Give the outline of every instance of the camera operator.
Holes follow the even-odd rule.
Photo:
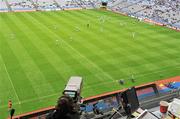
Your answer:
[[[72,98],[66,95],[62,96],[58,99],[58,100],[57,104],[55,108],[55,111],[54,111],[47,116],[46,119],[80,119],[80,114],[78,113],[77,104],[75,103],[74,102]]]

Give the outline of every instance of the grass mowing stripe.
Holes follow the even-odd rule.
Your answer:
[[[68,76],[68,78],[69,78],[69,77]]]
[[[154,66],[155,66],[155,65],[154,64]]]
[[[69,70],[71,69],[66,69]],[[69,77],[68,76],[68,78],[69,78]]]
[[[4,62],[6,65],[7,71],[8,71],[10,76],[13,80],[12,81],[15,86],[18,87],[16,91],[20,94],[18,94],[21,101],[22,97],[24,97],[28,98],[32,92],[30,91],[29,90],[29,94],[24,94],[23,96],[22,92],[23,94],[23,89],[22,88],[29,87],[32,87],[29,84],[29,83],[22,85],[22,82],[26,82],[29,80],[26,80],[27,78],[20,64],[20,63],[16,57],[16,56],[11,48],[5,40],[1,40],[1,43],[5,45],[2,46],[1,56],[3,57],[4,61]],[[0,31],[0,35],[4,36],[3,35],[3,33],[2,35]],[[22,76],[25,78],[20,77]],[[13,73],[12,71],[13,69]],[[22,87],[21,89],[20,87],[21,87]],[[15,80],[16,79],[18,80]]]
[[[42,74],[35,63],[32,61],[34,61],[30,55],[29,54],[27,50],[27,48],[25,48],[25,45],[23,45],[20,39],[22,38],[17,36],[18,37],[18,41],[17,38],[14,42],[16,41],[17,43],[17,45],[15,46],[18,51],[19,55],[19,61],[20,61],[25,72],[28,77],[29,80],[32,85],[33,89],[35,90],[35,94],[39,97],[42,95],[46,94],[50,93],[49,94],[53,93],[52,87],[50,87],[50,84],[49,86],[47,80],[46,82]],[[16,32],[20,32],[24,30],[25,30],[24,26],[22,26],[22,23],[17,19],[16,18],[16,16],[12,16],[13,20],[16,20],[16,24],[17,23],[20,28],[16,27]],[[45,92],[40,89],[43,89],[44,88],[48,90]],[[23,30],[21,29],[22,27],[23,29]],[[28,37],[27,34],[26,37]],[[13,25],[16,26],[17,26],[17,25]],[[28,31],[27,29],[26,31]],[[23,33],[22,34],[23,36]],[[20,44],[22,45],[19,45]],[[42,85],[39,85],[40,84]]]
[[[109,41],[108,44],[109,46]],[[112,43],[111,41],[110,43]],[[111,38],[110,37],[110,39],[111,39]],[[128,44],[127,43],[127,45],[128,45]]]
[[[29,92],[29,97],[30,95],[32,99],[33,98],[33,94],[32,96]],[[17,108],[19,111],[20,113],[20,109]],[[18,82],[22,82],[24,81],[20,81]],[[20,96],[24,96],[26,95],[22,95]],[[33,87],[32,89],[30,88],[28,88],[31,89],[32,91]],[[28,108],[28,106],[25,107]],[[45,90],[40,90],[43,91]],[[16,33],[18,33],[17,31]],[[28,90],[27,88],[26,90]],[[36,103],[38,103],[37,101]],[[20,37],[20,39],[21,39],[21,38]],[[25,78],[25,77],[24,76],[24,78]],[[29,83],[28,82],[28,84],[29,84]],[[19,87],[20,87],[20,86],[19,85]],[[22,86],[21,85],[21,87],[22,87]],[[18,88],[17,87],[17,89],[18,89]],[[46,88],[45,87],[45,89],[46,89]],[[59,88],[58,89],[59,91]],[[47,89],[47,91],[48,91],[48,90]],[[56,96],[56,98],[57,98],[57,97]],[[14,101],[13,100],[13,102],[14,102]],[[39,106],[40,106],[40,105],[39,104]],[[24,109],[24,111],[25,111],[25,110]]]
[[[41,19],[37,17],[39,16],[34,17],[39,19]],[[85,61],[84,64],[87,64]],[[108,78],[103,78],[105,80],[106,79]],[[89,67],[89,68],[93,69],[90,67]],[[99,77],[101,79],[102,79],[102,76],[101,78]],[[74,54],[76,54],[75,52]],[[96,70],[97,70],[97,69],[96,68]],[[96,76],[96,75],[95,74],[95,76]],[[101,80],[101,81],[102,81],[103,80]]]
[[[36,26],[29,21],[26,20],[30,18],[28,16],[24,16],[19,14],[17,15],[21,15],[18,17],[21,17],[23,19],[24,25],[27,25],[23,27],[26,27],[28,30],[33,31],[39,31],[39,33],[38,34],[34,32],[29,33],[35,37],[35,39],[33,39],[32,43],[36,43],[35,44],[44,55],[45,57],[46,55],[47,59],[49,59],[49,62],[51,62],[56,69],[58,70],[56,66],[59,64],[55,64],[56,62],[57,61],[50,61],[51,60],[49,58],[55,57],[54,58],[54,60],[58,60],[57,59],[59,60],[60,57],[54,53],[55,52],[51,49],[53,48],[46,44],[50,44],[49,43],[48,39],[49,41],[50,37],[42,32],[40,28],[37,28],[36,30]],[[42,40],[46,40],[43,38],[47,38],[47,42],[46,42]],[[55,42],[53,42],[54,47],[56,47]],[[65,64],[63,66],[65,67],[63,68],[68,67]],[[63,64],[63,63],[64,62],[57,62],[59,63]],[[38,47],[38,45],[40,46],[42,46],[40,47]],[[42,49],[41,47],[42,47],[44,48]],[[24,23],[29,23],[27,24]],[[24,22],[25,21],[27,22]],[[44,49],[45,48],[47,49]]]
[[[81,40],[81,44],[86,44],[86,42],[84,43],[83,42],[87,40],[83,40],[83,41]],[[56,21],[58,18],[54,18]],[[81,32],[85,33],[82,30]],[[97,40],[96,40],[96,44],[97,44]],[[89,45],[85,45],[85,46],[89,46]],[[78,42],[77,39],[76,42]],[[90,44],[90,42],[87,43]],[[83,50],[85,52],[86,50]],[[53,18],[52,16],[51,18]],[[81,45],[81,47],[83,46]],[[97,47],[98,49],[99,47]],[[98,52],[99,50],[97,50]],[[81,35],[78,35],[81,36]],[[110,46],[113,47],[113,46]],[[94,35],[92,34],[92,35]],[[80,44],[80,42],[79,43]],[[77,47],[77,48],[79,48]],[[50,16],[49,16],[50,17]],[[83,18],[82,18],[83,19]],[[74,20],[73,20],[74,21]],[[77,20],[76,20],[77,21]],[[60,21],[59,22],[60,22]],[[82,22],[81,22],[82,23]],[[89,35],[90,36],[90,35]],[[95,46],[95,45],[94,45]],[[94,47],[95,48],[95,47]],[[84,48],[83,48],[84,49]],[[89,51],[88,51],[89,52]],[[97,58],[96,58],[97,59]],[[99,58],[98,59],[99,59]]]
[[[99,47],[96,47],[95,45],[91,46],[89,49],[87,46],[90,46],[90,42],[88,42],[89,45],[83,45],[83,44],[87,44],[87,41],[86,40],[84,40],[83,41],[81,40],[81,42],[79,42],[78,40],[75,41],[77,45],[77,43],[82,44],[81,47],[83,49],[83,52],[89,52],[88,54],[93,54],[93,56],[96,56],[96,59],[98,59],[98,60],[101,59],[102,60],[102,62],[105,62],[106,63],[106,61],[105,61],[106,59],[102,59],[102,58],[100,58],[97,54],[94,54],[94,52],[91,52],[92,47],[93,47],[93,49],[95,48],[95,49],[97,49],[98,52],[100,49],[98,49]],[[82,35],[77,35],[76,38],[79,38],[80,39],[81,37],[77,37]],[[84,33],[83,30],[81,30],[81,33]],[[75,48],[78,49],[78,46]],[[54,19],[58,19],[58,18],[54,18]],[[63,35],[64,33],[62,33]],[[87,49],[85,50],[85,49]],[[50,17],[50,16],[49,17]],[[51,18],[52,18],[52,17]],[[74,20],[73,21],[74,21]],[[82,22],[81,22],[82,23]],[[89,35],[90,36],[90,35]],[[94,47],[93,46],[94,46]],[[113,47],[113,46],[112,47]],[[91,49],[90,48],[91,48]],[[82,53],[82,52],[81,52]],[[91,53],[90,53],[91,52]],[[85,53],[84,54],[85,54]]]
[[[6,41],[9,45],[13,49],[14,55],[17,56],[18,53],[20,53],[18,49],[19,49],[19,47],[21,47],[21,44],[19,44],[19,42],[15,38],[13,39],[14,41],[9,41],[9,40]],[[21,62],[20,64],[22,69],[24,69],[23,67],[24,67],[24,65],[22,65],[21,59],[18,56],[17,59],[18,61]],[[12,31],[15,31],[12,29],[12,26],[6,26],[9,27],[10,29],[9,29],[10,31],[9,32],[12,30]],[[27,74],[26,73],[25,70],[23,70],[25,76],[26,75],[27,79],[30,77],[27,77]],[[4,25],[7,25],[7,23],[4,22]],[[30,82],[30,80],[25,80]],[[18,37],[18,35],[16,35]],[[31,84],[30,86],[32,86]],[[8,29],[5,29],[8,30]],[[10,19],[8,18],[10,20]],[[15,45],[15,44],[17,44]],[[17,53],[18,52],[18,53]],[[29,84],[29,83],[28,83]],[[22,92],[23,92],[23,91]]]
[[[69,78],[68,76],[67,78]]]
[[[28,90],[31,89],[31,85],[29,85],[27,78],[21,67],[21,66],[18,60],[14,54],[11,47],[8,44],[5,40],[5,39],[7,40],[3,35],[5,34],[1,34],[1,31],[0,34],[3,39],[0,40],[1,48],[1,55],[4,60],[5,65],[6,63],[6,68],[12,80],[12,82],[15,88],[20,101],[22,101],[24,99],[30,99],[28,98],[33,97],[32,94],[33,94],[33,90]],[[22,110],[21,104],[19,104],[18,100],[13,97],[14,98],[11,98],[12,94],[10,93],[8,97],[4,98],[4,100],[8,101],[10,99],[14,102],[12,103],[18,102],[18,105],[14,106],[18,111],[16,114],[22,113],[23,108]],[[1,117],[3,118],[7,117],[8,113],[7,111],[7,107],[1,109]],[[7,101],[6,103],[2,103],[7,105]],[[7,84],[3,85],[6,87]],[[28,93],[24,93],[27,91],[28,91]],[[6,92],[8,92],[7,90]],[[13,91],[12,92],[13,94]]]
[[[43,73],[44,77],[45,75],[47,80],[46,82],[48,82],[45,84],[51,84],[50,82],[54,80],[60,78],[61,80],[61,76],[59,74],[49,62],[50,61],[44,60],[46,59],[42,54],[42,52],[38,52],[38,48],[37,50],[36,46],[34,46],[30,39],[27,35],[26,33],[22,33],[21,35],[25,35],[23,36],[27,38],[27,41],[23,40],[24,39],[19,39],[26,49],[31,57],[39,68]],[[53,90],[52,91],[54,92],[54,88],[56,88],[49,85],[49,91]],[[33,51],[27,50],[29,49],[34,49]],[[52,80],[49,80],[51,76]],[[50,74],[49,70],[50,72],[52,69],[52,71]],[[56,77],[57,78],[52,78],[52,77]],[[47,69],[45,68],[46,66],[47,68]],[[48,68],[49,71],[47,71]],[[14,25],[16,26],[15,23]],[[33,52],[35,51],[36,53]],[[42,61],[43,58],[43,63]],[[28,41],[28,45],[27,43]],[[37,63],[38,61],[38,65]],[[42,71],[46,71],[44,72]],[[18,26],[17,27],[18,29]],[[44,64],[46,65],[43,65]],[[48,92],[48,89],[47,90]]]
[[[100,44],[102,44],[107,42],[107,44],[105,45],[105,47],[109,46],[109,44],[115,44],[115,43],[111,42],[111,40],[109,40],[109,42],[107,42],[108,40],[105,39],[113,39],[111,36],[110,38],[107,38],[107,36],[103,37],[104,38],[103,41],[105,41],[106,40],[106,42],[102,42],[102,40],[101,41],[99,39],[95,39],[96,41],[95,41],[96,44],[95,46]],[[90,35],[95,35],[95,34],[90,34]],[[99,41],[99,43],[97,44],[97,41]],[[114,46],[112,46],[110,48],[114,47]],[[103,33],[103,34],[106,34],[106,33]],[[84,19],[83,17],[82,19]],[[97,38],[99,38],[98,36]],[[75,17],[75,14],[74,17]],[[88,35],[88,34],[85,34]],[[91,43],[92,41],[90,42]],[[81,13],[79,12],[79,13]],[[81,22],[82,23],[82,21]],[[77,16],[77,15],[76,15]],[[74,21],[74,20],[73,20]],[[97,20],[96,20],[97,21]],[[96,26],[96,25],[95,26]],[[93,30],[94,31],[94,30]],[[108,33],[107,33],[108,34]],[[81,36],[81,35],[80,35]],[[102,35],[103,36],[103,35]],[[96,38],[96,37],[95,37]]]
[[[29,23],[27,24],[26,24],[29,30],[30,29],[32,31],[40,31],[38,32],[42,34],[39,35],[35,33],[31,33],[35,35],[36,39],[37,40],[40,40],[40,41],[38,41],[39,43],[42,40],[42,42],[38,44],[45,47],[48,47],[48,50],[46,50],[47,55],[48,54],[54,54],[50,57],[52,58],[53,56],[55,60],[56,59],[57,61],[57,59],[61,61],[58,61],[62,66],[64,69],[68,69],[67,73],[68,72],[72,72],[74,71],[70,69],[72,68],[68,68],[70,67],[63,61],[62,60],[62,59],[57,53],[59,47],[62,47],[60,46],[56,46],[60,44],[56,44],[56,40],[55,40],[51,38],[45,34],[44,33],[42,30],[43,29],[37,28],[36,29],[36,25],[29,21],[28,22],[28,17],[26,16],[21,15],[23,14],[18,14],[20,18],[21,17],[24,20],[22,21],[27,21],[23,23]],[[46,39],[47,37],[47,41],[45,43],[45,37]],[[49,41],[48,40],[52,40],[51,42]],[[37,41],[36,40],[36,42],[37,45]],[[65,50],[64,52],[66,53]],[[65,71],[64,73],[66,73]]]
[[[94,63],[88,59],[78,51],[75,49],[69,44],[65,41],[66,40],[61,39],[64,44],[68,46],[71,50],[75,52],[75,54],[76,54],[81,57],[81,58],[87,60],[85,61],[89,63],[96,68],[98,70],[108,77],[108,79],[114,80],[113,79],[110,75],[109,75],[106,73],[99,67]],[[43,24],[42,25],[47,31],[48,29],[50,33],[51,31],[52,35],[53,33],[55,37],[56,35],[57,39],[60,38],[58,35],[45,26],[45,25],[42,21],[43,21],[42,19],[41,23],[40,22],[38,23]],[[38,19],[37,19],[38,15],[36,18],[35,17],[34,17],[36,20],[40,20]]]

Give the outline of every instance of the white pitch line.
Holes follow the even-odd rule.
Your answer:
[[[13,91],[14,91],[17,98],[19,104],[21,104],[19,97],[17,94],[17,93],[13,84],[10,76],[8,72],[5,64],[3,59],[1,55],[0,56],[0,57],[2,61],[2,62],[4,65],[5,70],[7,74],[9,80],[13,89]]]
[[[33,102],[40,99],[40,100],[48,98],[52,96],[54,96],[59,94],[61,93],[56,93],[52,94],[44,96],[37,98],[33,98],[21,101],[21,103],[24,103]],[[165,67],[165,70],[159,70],[149,73],[144,73],[146,74],[143,73],[138,75],[138,77],[142,77],[146,75],[154,74],[155,73],[159,73],[167,70]],[[115,81],[112,82],[106,82],[99,84],[95,84],[92,86],[88,86],[84,87],[84,89],[88,89],[94,87],[95,86],[99,86],[100,85],[113,83]],[[6,107],[8,105],[1,105],[0,108]],[[180,69],[180,67],[176,67],[175,69]],[[19,103],[13,103],[15,105]],[[180,65],[176,65],[174,66],[178,66]],[[118,80],[114,80],[116,81]]]
[[[135,76],[139,78],[139,77],[143,77],[147,75],[150,75],[163,72],[168,70],[169,67],[164,67],[166,68],[162,68],[153,72],[143,73],[142,73],[135,75]],[[116,81],[119,81],[117,80],[116,80],[112,82],[104,82],[96,84],[93,84],[93,86],[88,86],[84,87],[84,89],[88,89],[96,86],[100,86],[104,84],[104,85],[112,83]],[[177,65],[172,66],[176,68],[173,69],[180,69],[180,67],[176,67],[179,66],[180,66],[179,64]],[[122,78],[126,78],[129,76],[124,76],[126,77],[120,77]]]
[[[60,95],[60,93],[56,93],[52,94],[40,97],[28,99],[27,100],[23,100],[22,99],[21,104],[30,102],[39,101],[43,99],[44,99],[57,95],[61,96]],[[7,106],[7,105],[1,105],[0,108],[8,107]],[[13,105],[16,105],[20,103],[18,103],[13,103]]]

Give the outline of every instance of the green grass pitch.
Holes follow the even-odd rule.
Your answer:
[[[61,94],[69,77],[75,75],[83,76],[84,81],[84,85],[82,93],[82,97],[86,97],[124,88],[174,76],[180,75],[180,33],[166,28],[140,22],[135,19],[117,14],[108,11],[90,10],[81,10],[79,11],[40,12],[22,13],[0,13],[0,118],[6,118],[8,113],[7,108],[8,99],[13,100],[13,106],[16,110],[16,114],[18,114],[38,109],[49,106],[55,105],[57,99]],[[125,79],[125,85],[118,85],[118,79]],[[130,79],[133,74],[136,83],[132,83]]]

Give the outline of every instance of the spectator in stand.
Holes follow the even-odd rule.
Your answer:
[[[55,111],[54,111],[47,116],[46,119],[80,119],[80,114],[78,112],[77,107],[76,109],[77,105],[78,104],[75,104],[72,98],[68,96],[63,96],[61,97],[60,97],[55,108]]]

